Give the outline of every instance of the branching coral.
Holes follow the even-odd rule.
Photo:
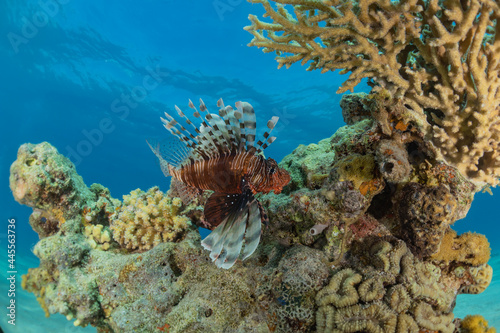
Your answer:
[[[111,229],[113,233],[113,237],[121,246],[131,250],[148,250],[162,242],[174,241],[181,237],[191,224],[187,216],[179,215],[179,209],[183,202],[178,198],[170,198],[164,195],[156,186],[144,192],[139,189],[132,191],[130,195],[125,195],[123,204],[111,218]]]
[[[418,120],[437,149],[438,154],[448,162],[454,165],[465,175],[478,183],[496,185],[500,174],[500,75],[500,39],[498,21],[500,10],[498,2],[487,0],[456,1],[452,0],[404,0],[400,1],[344,0],[275,0],[276,8],[267,0],[250,0],[250,2],[262,4],[273,23],[264,22],[250,14],[252,25],[245,28],[255,36],[249,45],[264,48],[264,52],[276,52],[279,66],[289,66],[294,62],[310,63],[308,70],[319,69],[323,72],[339,69],[341,74],[351,72],[348,78],[338,92],[350,91],[365,78],[371,79],[375,90],[387,89],[394,98],[402,99],[407,108],[413,110],[413,118]],[[290,8],[284,5],[293,5],[293,14]]]

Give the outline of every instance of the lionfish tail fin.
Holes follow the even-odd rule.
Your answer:
[[[258,201],[254,197],[250,190],[246,190],[240,194],[232,194],[214,193],[208,200],[205,206],[205,218],[211,223],[222,221],[202,242],[202,246],[207,250],[211,251],[210,256],[215,263],[217,267],[227,269],[233,266],[241,252],[244,259],[248,258],[255,250],[260,240],[261,228],[261,215]],[[245,246],[242,251],[243,243]]]
[[[245,152],[259,153],[266,148],[277,138],[270,135],[278,120],[278,117],[272,117],[267,124],[268,129],[264,134],[262,139],[256,141],[256,116],[253,108],[248,102],[235,102],[235,108],[225,105],[221,98],[217,103],[219,110],[218,114],[210,113],[204,102],[200,98],[200,105],[198,109],[190,99],[188,105],[193,111],[193,117],[198,118],[200,123],[199,129],[180,108],[175,105],[175,109],[178,115],[187,126],[187,128],[182,125],[169,114],[165,112],[165,118],[161,118],[164,126],[167,130],[181,142],[190,153],[186,157],[192,160],[206,159],[219,154],[247,151]],[[162,155],[165,160],[166,156]]]

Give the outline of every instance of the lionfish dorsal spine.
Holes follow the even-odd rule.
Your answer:
[[[249,103],[243,102],[237,102],[241,108],[243,115],[242,122],[245,133],[246,145],[246,151],[250,150],[253,146],[255,140],[256,132],[256,117],[255,112],[253,108]]]
[[[264,133],[263,135],[264,141],[260,140],[257,142],[258,148],[257,146],[257,151],[260,152],[268,147],[275,139],[275,137],[269,137],[280,117],[274,116],[267,122],[267,126],[269,130]]]
[[[167,113],[165,112],[165,116],[167,119],[160,117],[163,123],[165,128],[173,135],[177,137],[180,141],[184,142],[188,147],[193,148],[196,146],[196,142],[188,138],[187,135],[189,136],[191,133],[185,129],[182,125],[179,124],[177,120],[176,120]]]
[[[223,100],[219,99],[217,103],[219,109],[218,114],[210,113],[202,99],[197,109],[190,99],[188,105],[193,111],[193,117],[202,120],[198,128],[193,122],[179,107],[175,106],[176,113],[186,124],[186,128],[169,114],[165,112],[165,118],[161,118],[164,126],[171,134],[179,139],[191,152],[188,160],[185,153],[181,154],[185,161],[205,159],[232,153],[246,153],[255,154],[260,153],[274,141],[276,137],[270,136],[279,118],[274,115],[267,123],[268,129],[260,140],[256,141],[256,117],[254,109],[248,102],[236,102],[235,107],[225,106]],[[181,165],[176,159],[172,164],[176,166]],[[170,164],[169,159],[163,159]],[[159,156],[157,151],[152,150]]]

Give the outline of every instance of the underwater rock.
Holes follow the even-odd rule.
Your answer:
[[[192,225],[203,225],[203,194],[190,204],[172,196],[176,194],[175,186],[166,195],[154,187],[147,192],[135,190],[121,202],[111,197],[107,188],[97,184],[87,188],[68,161],[47,144],[21,146],[18,159],[11,169],[11,188],[16,199],[35,208],[29,222],[42,238],[33,250],[40,259],[40,267],[32,269],[23,277],[23,287],[34,294],[47,314],[61,313],[79,325],[93,325],[101,332],[252,332],[433,331],[452,332],[458,324],[452,312],[458,293],[480,293],[491,283],[492,269],[487,263],[490,253],[487,238],[474,234],[456,235],[451,228],[452,223],[466,215],[475,193],[481,189],[468,181],[454,168],[438,160],[423,135],[402,110],[399,102],[374,94],[355,97],[365,112],[329,138],[312,145],[298,147],[279,164],[291,174],[292,182],[279,194],[258,195],[270,222],[262,230],[262,240],[255,253],[243,262],[239,260],[228,270],[218,269],[201,246],[199,232]]]
[[[69,159],[58,153],[56,149],[46,142],[37,145],[31,144],[25,144],[20,147],[18,151],[17,159],[12,165],[10,171],[10,186],[15,200],[24,205],[46,211],[62,210],[69,215],[77,213],[91,195],[90,191],[85,185],[82,178],[77,174],[74,166]]]
[[[344,122],[348,125],[352,125],[359,121],[371,118],[371,113],[369,109],[365,105],[366,93],[355,93],[351,94],[347,94],[343,95],[340,102],[340,106],[342,110],[342,114]]]

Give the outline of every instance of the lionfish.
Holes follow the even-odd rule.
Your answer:
[[[211,190],[215,192],[208,198],[204,208],[204,218],[212,232],[202,242],[202,246],[210,252],[210,256],[217,266],[226,269],[232,267],[242,251],[243,261],[254,252],[260,240],[261,223],[267,223],[267,216],[254,194],[259,193],[268,193],[273,190],[277,195],[290,180],[290,175],[271,158],[264,159],[262,152],[277,138],[270,135],[279,118],[274,116],[267,123],[268,130],[263,134],[263,139],[255,142],[256,130],[256,116],[252,106],[245,102],[237,102],[234,109],[230,106],[225,106],[221,98],[218,102],[219,114],[210,113],[201,98],[199,112],[189,99],[189,107],[194,110],[193,115],[202,121],[198,129],[187,116],[175,105],[176,111],[193,130],[196,136],[167,113],[161,119],[165,128],[183,143],[178,147],[165,150],[163,146],[148,144],[160,161],[160,165],[165,176],[172,176],[178,182],[182,182],[188,192]]]

